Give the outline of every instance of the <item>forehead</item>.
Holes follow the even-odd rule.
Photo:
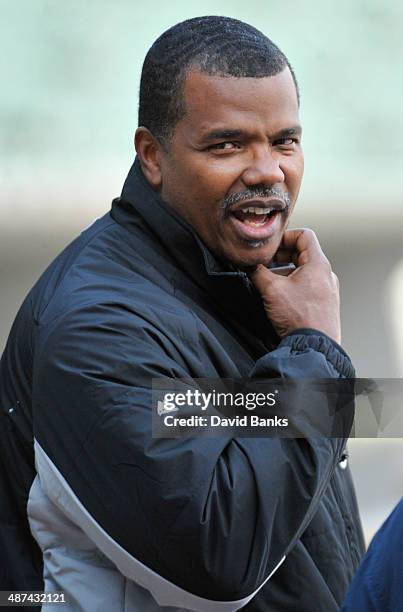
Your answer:
[[[228,127],[230,124],[239,128],[246,127],[252,127],[277,130],[298,123],[299,110],[295,85],[288,67],[275,76],[258,78],[248,77],[241,77],[213,76],[195,71],[190,72],[185,80],[184,95],[186,113],[181,122],[184,128],[192,131],[202,132],[216,126],[224,124]]]

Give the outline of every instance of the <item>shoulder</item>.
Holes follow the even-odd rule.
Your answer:
[[[165,328],[169,322],[186,320],[190,322],[192,318],[191,311],[179,300],[175,297],[171,278],[175,273],[175,269],[168,261],[161,262],[157,249],[151,254],[147,251],[147,240],[143,243],[140,235],[135,239],[108,215],[105,215],[68,245],[45,271],[29,295],[37,326],[48,326],[56,321],[65,321],[81,317],[85,319],[89,316],[95,325],[98,319],[101,323],[107,317],[113,322],[121,324],[124,320],[134,328],[163,323]]]

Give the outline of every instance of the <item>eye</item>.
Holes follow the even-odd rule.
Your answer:
[[[239,144],[233,142],[227,141],[223,142],[217,143],[208,147],[209,150],[224,151],[228,151],[235,150],[240,148]]]
[[[299,143],[299,139],[298,138],[294,138],[288,137],[290,138],[285,138],[279,139],[273,142],[273,146],[278,146],[285,149],[293,149],[295,144]]]

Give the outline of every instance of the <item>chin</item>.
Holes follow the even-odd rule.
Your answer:
[[[237,256],[228,259],[231,264],[243,270],[249,270],[255,267],[259,264],[267,265],[270,264],[273,259],[275,252],[272,247],[269,250],[260,243],[255,246],[249,244],[248,253],[237,254]]]

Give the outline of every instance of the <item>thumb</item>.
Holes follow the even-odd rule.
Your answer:
[[[265,293],[269,287],[273,285],[273,283],[280,282],[283,278],[270,271],[268,268],[261,264],[259,264],[253,272],[249,273],[249,277],[255,287],[262,296]]]

